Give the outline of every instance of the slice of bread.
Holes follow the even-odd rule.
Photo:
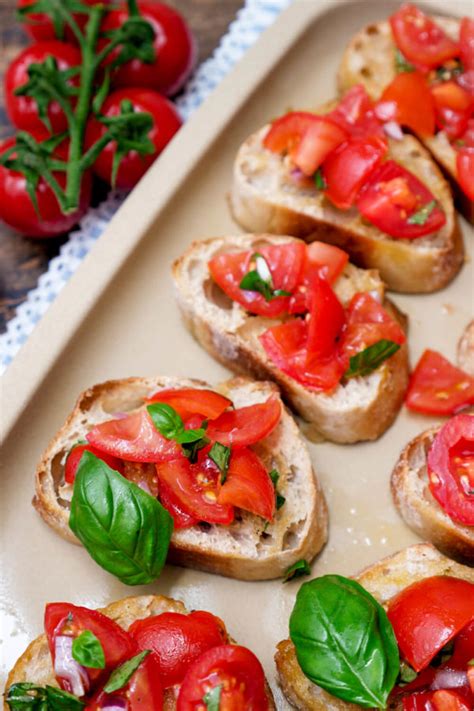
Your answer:
[[[128,597],[110,604],[99,611],[114,621],[126,631],[135,620],[144,619],[167,612],[174,612],[184,614],[189,614],[183,603],[173,599],[158,595]],[[42,634],[30,643],[9,674],[6,685],[6,691],[13,684],[23,682],[29,682],[44,686],[45,685],[58,686],[53,669],[46,635]],[[176,697],[174,689],[165,690],[163,711],[176,711]],[[270,711],[274,711],[275,707],[272,693],[267,682],[266,689]],[[8,704],[3,704],[4,711],[8,711]],[[234,641],[229,637],[229,643]]]
[[[467,373],[474,376],[474,319],[467,326],[460,339],[458,344],[457,355],[458,366]]]
[[[391,425],[401,405],[408,380],[408,361],[406,344],[369,376],[350,379],[329,394],[309,390],[281,371],[268,359],[259,337],[265,330],[281,321],[248,314],[240,305],[230,300],[215,283],[209,273],[208,261],[217,254],[228,251],[257,250],[267,244],[283,244],[291,241],[291,237],[275,236],[262,234],[217,238],[195,243],[172,265],[178,303],[186,325],[201,345],[214,357],[232,370],[259,378],[270,378],[276,382],[290,406],[326,438],[335,442],[348,443],[377,438]],[[376,271],[360,269],[349,263],[333,287],[342,303],[347,304],[355,293],[365,291],[374,292],[382,302],[385,289]],[[392,306],[385,301],[385,306],[393,311]]]
[[[429,544],[421,544],[411,546],[374,564],[361,572],[355,579],[382,604],[386,605],[390,599],[408,585],[427,577],[438,575],[448,575],[474,582],[474,570],[454,562],[445,557]],[[357,711],[361,706],[343,701],[331,695],[309,680],[303,673],[298,663],[293,643],[288,639],[279,643],[275,658],[280,684],[287,699],[299,711]],[[402,703],[393,702],[387,706],[393,711],[402,711]]]
[[[373,99],[378,99],[387,85],[394,79],[397,73],[395,60],[396,48],[389,21],[386,20],[369,25],[353,36],[343,55],[338,74],[338,88],[342,94],[356,84],[362,84]],[[456,152],[451,145],[445,131],[441,131],[423,141],[442,169],[453,189],[457,208],[471,223],[474,219],[474,204],[461,189],[457,181]],[[460,19],[443,16],[432,16],[436,23],[453,39],[457,41],[459,37]]]
[[[289,234],[309,241],[320,240],[337,245],[349,253],[352,261],[360,267],[378,269],[382,279],[390,290],[409,293],[428,293],[442,288],[454,278],[463,263],[464,247],[449,187],[428,152],[415,137],[406,135],[400,142],[389,138],[389,148],[391,157],[418,177],[430,190],[442,207],[446,215],[446,222],[442,228],[434,233],[415,239],[395,239],[383,233],[363,218],[355,206],[347,211],[336,208],[313,183],[303,187],[292,178],[292,167],[288,159],[266,149],[263,144],[263,139],[270,126],[266,126],[247,139],[239,149],[234,165],[230,206],[234,219],[246,230],[253,232],[268,232],[274,234]]]
[[[409,527],[424,539],[432,543],[445,554],[460,561],[474,565],[474,527],[463,525],[452,520],[433,497],[429,488],[427,465],[428,452],[440,427],[436,426],[422,433],[409,442],[403,450],[391,476],[391,490],[394,501],[401,515]]]
[[[281,420],[273,432],[252,448],[258,453],[268,470],[275,468],[280,472],[278,491],[287,499],[271,523],[245,511],[237,510],[234,522],[228,526],[201,523],[190,528],[175,531],[172,536],[168,560],[172,563],[246,580],[272,579],[283,575],[289,566],[302,558],[311,561],[325,543],[327,536],[327,510],[324,496],[312,466],[307,447],[293,418],[283,406]],[[68,524],[72,486],[64,483],[64,465],[68,451],[96,424],[112,418],[118,413],[129,412],[143,405],[145,399],[160,389],[182,387],[211,388],[201,381],[172,377],[153,378],[149,377],[110,381],[92,387],[80,396],[73,411],[47,448],[36,471],[36,494],[32,503],[47,523],[66,539],[78,543]],[[245,378],[232,378],[215,389],[231,399],[237,408],[262,402],[278,391],[273,383],[252,381]]]

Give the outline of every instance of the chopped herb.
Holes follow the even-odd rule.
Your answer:
[[[468,666],[474,666],[474,658],[468,661]]]
[[[79,698],[61,689],[47,685],[45,687],[39,686],[29,682],[23,682],[11,685],[8,690],[6,696],[6,702],[12,711],[82,711],[85,705]]]
[[[231,448],[221,444],[220,442],[215,442],[209,452],[209,456],[214,462],[219,469],[221,473],[221,483],[223,484],[227,477],[227,472],[229,467],[229,463],[231,454]]]
[[[286,500],[285,497],[280,494],[277,489],[277,484],[280,477],[279,473],[276,469],[272,469],[269,473],[269,475],[273,483],[275,491],[276,509],[279,510],[284,504]]]
[[[124,687],[129,681],[147,655],[150,654],[150,650],[146,650],[141,652],[125,662],[114,670],[108,680],[104,687],[104,691],[107,693],[112,693]]]
[[[266,259],[259,252],[252,255],[251,261],[255,263],[255,269],[251,270],[244,276],[239,285],[241,289],[249,291],[257,292],[263,295],[266,301],[270,301],[280,296],[291,296],[290,292],[280,289],[275,290],[271,273]]]
[[[288,568],[284,575],[283,582],[287,582],[296,578],[311,574],[310,567],[308,563],[305,559],[301,559]]]
[[[437,206],[436,200],[432,200],[421,208],[416,212],[409,217],[407,221],[409,225],[410,224],[424,225],[427,221],[432,212]]]
[[[410,63],[408,61],[397,47],[395,54],[395,61],[396,69],[398,73],[407,72],[411,72],[415,71],[415,67]]]
[[[94,635],[92,631],[86,629],[77,637],[73,640],[72,649],[72,655],[75,661],[88,668],[99,669],[104,669],[106,665],[104,650],[101,643],[98,638]]]
[[[358,353],[350,358],[348,370],[344,374],[344,378],[350,378],[358,376],[365,376],[371,373],[375,370],[387,359],[399,350],[400,345],[392,341],[386,339],[382,339]]]
[[[405,662],[401,660],[400,666],[400,670],[398,680],[398,685],[402,686],[411,682],[417,677],[417,672],[410,666]]]
[[[202,700],[206,706],[207,711],[219,711],[220,705],[220,701],[222,689],[222,685],[218,685],[205,694]]]
[[[437,68],[435,73],[437,78],[443,81],[447,81],[455,77],[464,72],[464,68],[462,63],[458,60],[454,60],[453,66],[447,66],[443,65]]]
[[[207,445],[209,441],[205,434],[207,426],[207,421],[203,422],[200,428],[194,429],[185,429],[184,423],[181,417],[170,405],[163,403],[153,403],[146,408],[157,430],[168,440],[173,440],[182,446],[183,453],[192,463],[196,461],[198,451]]]
[[[325,190],[327,187],[327,183],[322,173],[320,168],[318,168],[318,169],[314,175],[314,180],[316,187],[320,190]]]

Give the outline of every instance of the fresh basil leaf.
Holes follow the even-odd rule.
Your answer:
[[[142,662],[150,652],[150,650],[146,650],[141,652],[125,662],[114,670],[104,687],[104,691],[107,693],[112,693],[124,687],[129,681]]]
[[[207,711],[219,711],[222,688],[222,684],[213,688],[203,696],[203,701],[206,706]]]
[[[366,348],[350,358],[348,370],[344,374],[344,378],[350,378],[358,376],[365,376],[371,373],[375,370],[387,359],[399,350],[400,345],[392,341],[386,339],[382,339]]]
[[[416,679],[418,675],[416,671],[409,665],[405,662],[401,660],[399,675],[397,681],[397,686],[402,686],[411,682]]]
[[[298,593],[295,606],[290,618],[290,636],[295,646],[297,658],[302,671],[310,680],[338,698],[357,704],[365,708],[386,708],[387,699],[396,681],[400,666],[398,647],[394,632],[383,607],[358,582],[336,575],[326,575],[303,584]]]
[[[286,498],[278,492],[276,492],[276,509],[278,510],[285,504],[286,500]]]
[[[316,187],[320,190],[325,190],[327,187],[327,183],[324,177],[320,168],[319,167],[314,175],[314,179]]]
[[[407,223],[411,225],[424,225],[427,221],[430,215],[437,205],[436,200],[432,200],[421,208],[407,219]]]
[[[280,476],[279,472],[275,468],[268,473],[274,486],[275,491],[276,509],[279,510],[284,504],[286,500],[285,497],[280,494],[277,489],[278,479],[279,481]]]
[[[221,482],[222,484],[226,481],[228,471],[231,453],[231,448],[224,445],[219,442],[215,442],[209,452],[209,456],[214,462],[218,468],[221,474]]]
[[[468,661],[468,666],[474,666],[474,658]]]
[[[411,72],[415,71],[415,66],[408,62],[408,61],[401,52],[398,48],[395,51],[395,64],[397,73],[407,72]]]
[[[146,584],[155,580],[160,574],[166,559],[173,527],[173,519],[156,498],[152,496],[114,470],[90,452],[85,451],[81,458],[74,485],[69,525],[71,529],[83,544],[93,559],[102,567],[128,585]]]
[[[85,705],[82,701],[75,696],[58,688],[50,686],[43,687],[27,682],[12,684],[8,690],[6,697],[6,702],[12,711],[81,711]]]
[[[182,443],[182,450],[184,455],[189,459],[191,463],[195,463],[197,461],[198,453],[199,451],[209,444],[210,440],[206,437],[204,437],[201,439],[186,443]]]
[[[180,444],[188,444],[196,442],[203,439],[205,436],[206,428],[199,428],[197,429],[191,429],[185,430],[179,434],[175,437],[175,441]]]
[[[80,711],[84,708],[85,704],[75,696],[61,689],[50,686],[46,686],[46,696],[48,704],[48,709],[51,711]]]
[[[168,440],[175,440],[178,436],[184,432],[184,424],[182,419],[178,413],[169,405],[164,403],[154,403],[147,406],[147,410],[157,430]]]
[[[263,295],[266,301],[270,301],[279,296],[291,296],[290,292],[280,289],[274,291],[273,279],[266,259],[259,252],[252,255],[251,261],[255,262],[255,269],[248,272],[240,282],[239,287],[244,290],[257,292]]]
[[[104,650],[98,638],[89,630],[84,630],[80,635],[73,640],[72,649],[72,656],[81,665],[89,668],[98,669],[104,669],[106,665]]]
[[[312,572],[308,563],[305,559],[301,559],[296,562],[288,568],[284,575],[283,582],[288,582],[293,579],[307,575],[308,575]]]

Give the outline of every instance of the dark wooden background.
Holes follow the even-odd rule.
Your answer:
[[[16,307],[24,301],[29,290],[34,288],[40,275],[47,269],[49,260],[58,254],[60,247],[66,240],[68,236],[43,240],[28,239],[10,230],[7,226],[0,222],[0,334],[6,330],[6,323],[14,314]],[[243,0],[166,0],[186,17],[197,39],[199,47],[199,63],[210,56],[238,10],[243,4]],[[0,76],[3,84],[3,74],[7,65],[28,41],[15,17],[16,0],[0,0]],[[2,90],[0,104],[0,139],[13,134],[14,130],[9,124],[4,108]]]

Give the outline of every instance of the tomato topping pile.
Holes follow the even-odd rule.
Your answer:
[[[439,353],[429,349],[424,352],[412,374],[406,397],[406,405],[410,410],[432,415],[450,415],[455,414],[467,406],[474,404],[474,378],[452,364]]]
[[[422,68],[434,68],[440,65],[445,61],[459,56],[460,51],[459,44],[450,39],[439,26],[420,10],[411,4],[405,4],[389,19],[396,44],[407,60],[416,66]]]

